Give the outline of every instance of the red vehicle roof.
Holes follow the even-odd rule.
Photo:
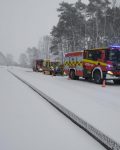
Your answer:
[[[66,57],[72,56],[70,57],[75,56],[79,56],[83,54],[83,51],[78,51],[80,52],[70,52],[65,54],[65,58]]]

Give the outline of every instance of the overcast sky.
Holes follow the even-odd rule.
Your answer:
[[[63,0],[0,0],[0,51],[4,53],[4,54],[11,53],[16,58],[14,59],[18,59],[19,54],[26,51],[27,48],[30,47],[37,46],[38,44],[39,39],[45,35],[49,35],[53,26],[57,24],[58,20],[58,14],[56,10],[58,7],[59,9],[59,3],[63,1]],[[78,0],[64,0],[66,2],[74,3]],[[84,3],[88,1],[89,0],[83,0]]]

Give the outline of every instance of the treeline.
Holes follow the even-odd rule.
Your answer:
[[[83,3],[81,0],[78,0],[77,2],[73,4],[65,2],[60,3],[59,8],[57,9],[59,16],[58,14],[59,19],[57,25],[53,27],[52,31],[50,36],[45,36],[40,39],[38,43],[38,47],[36,48],[37,47],[28,48],[25,53],[21,54],[20,57],[19,61],[21,66],[32,66],[32,63],[34,59],[57,59],[63,62],[63,56],[65,52],[77,51],[90,48],[101,47],[106,47],[114,43],[120,43],[120,9],[116,4],[116,0],[112,0],[112,4],[109,0],[89,0],[88,4]]]
[[[90,48],[105,47],[106,47],[114,43],[120,43],[120,7],[116,5],[117,0],[112,0],[112,4],[109,0],[89,0],[88,4],[83,3],[81,0],[79,0],[75,3],[70,3],[64,2],[60,3],[59,8],[57,9],[59,16],[58,14],[59,19],[57,25],[52,28],[50,36],[45,36],[43,37],[39,40],[37,48],[35,47],[27,48],[26,52],[24,53],[20,54],[18,66],[19,65],[23,67],[32,67],[32,63],[34,59],[59,59],[62,63],[63,61],[63,56],[65,52],[77,51]],[[3,64],[12,65],[13,63],[17,65],[13,60],[12,55],[4,56],[0,54],[0,65]]]
[[[0,65],[3,66],[18,66],[18,63],[14,61],[13,56],[10,54],[4,55],[1,51],[0,53]]]
[[[51,38],[50,36],[45,36],[41,38],[38,43],[38,47],[32,46],[34,47],[30,47],[26,49],[25,53],[21,53],[19,59],[19,65],[23,67],[32,67],[33,63],[33,60],[40,59],[51,59],[52,57],[52,53],[50,52]]]
[[[0,65],[6,65],[7,63],[6,62],[6,58],[2,52],[0,52]]]
[[[19,58],[19,66],[24,67],[32,67],[33,60],[36,59],[40,59],[40,52],[36,47],[32,47],[30,48],[31,47],[27,48],[26,52],[25,53],[21,53],[21,54]]]
[[[55,53],[55,54],[59,54],[61,50],[63,52],[76,51],[89,48],[101,47],[105,47],[113,43],[120,43],[120,8],[116,6],[116,0],[113,0],[111,4],[109,0],[89,0],[89,1],[88,5],[80,1],[82,0],[78,0],[75,4],[72,4],[65,2],[60,3],[60,7],[57,10],[59,14],[59,20],[56,26],[54,26],[51,33],[52,37],[51,51]]]
[[[34,59],[40,59],[40,51],[35,47],[31,47],[33,48],[27,48],[26,52],[24,53],[22,53],[20,54],[18,62],[15,61],[13,55],[11,54],[4,55],[1,51],[0,54],[0,66],[15,66],[28,67],[32,67],[32,63]]]

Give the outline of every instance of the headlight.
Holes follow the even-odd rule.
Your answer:
[[[39,71],[42,71],[44,69],[40,68],[39,67]]]
[[[113,75],[113,72],[109,71],[107,71],[108,74]]]
[[[65,72],[62,74],[67,75]]]

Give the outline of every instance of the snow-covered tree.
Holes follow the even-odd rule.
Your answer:
[[[13,66],[15,64],[14,59],[12,54],[7,54],[6,59],[7,65],[9,66]]]
[[[50,59],[50,55],[51,51],[50,52],[51,41],[51,37],[47,35],[43,37],[39,40],[38,46],[40,51],[40,57],[43,59]]]
[[[26,54],[22,53],[19,58],[20,66],[25,67],[29,66],[28,65],[28,59]]]
[[[2,52],[0,52],[0,65],[7,65],[6,58]]]
[[[116,2],[116,0],[113,0],[113,1],[112,5],[110,0],[89,0],[89,4],[85,4],[80,0],[78,0],[74,5],[72,2],[72,4],[65,2],[60,3],[60,7],[58,9],[59,16],[59,20],[56,26],[54,26],[51,32],[52,38],[51,52],[52,51],[58,53],[61,51],[67,52],[72,51],[77,51],[81,49],[87,48],[91,48],[107,46],[111,43],[120,43],[120,7],[117,7]]]
[[[33,48],[28,48],[26,52],[27,53],[28,61],[29,65],[32,66],[33,60],[40,59],[40,51],[35,47],[31,47]]]

